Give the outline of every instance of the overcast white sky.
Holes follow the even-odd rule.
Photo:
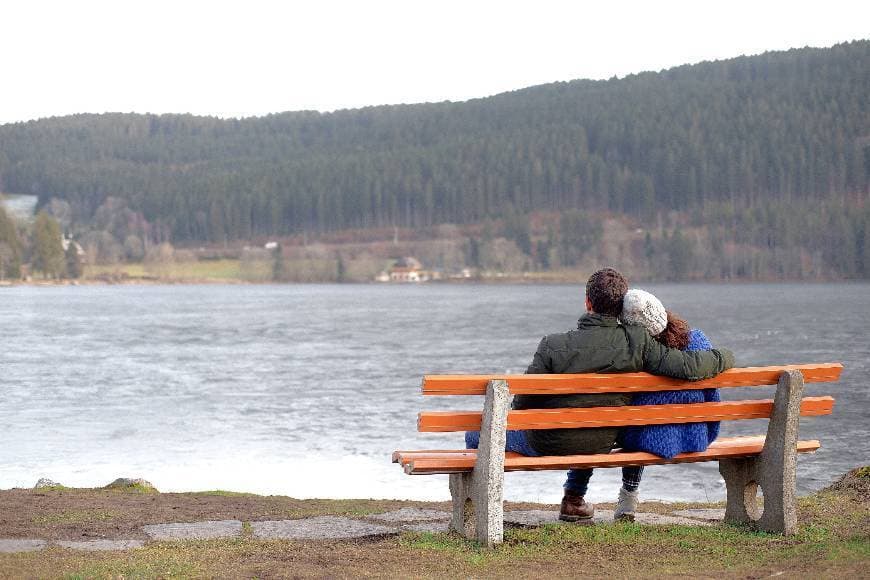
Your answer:
[[[690,63],[803,46],[828,46],[844,41],[870,37],[870,2],[737,0],[717,2],[615,1],[604,2],[433,0],[361,1],[165,0],[4,0],[0,6],[0,123],[82,112],[169,112],[232,116],[247,116],[302,109],[331,110],[381,104],[468,99],[542,83],[580,78],[605,78]]]

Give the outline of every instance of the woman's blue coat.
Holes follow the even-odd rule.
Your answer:
[[[620,439],[623,449],[629,451],[646,451],[669,459],[682,452],[696,452],[706,450],[708,446],[718,435],[720,426],[719,422],[691,423],[628,427],[622,431]],[[720,401],[718,389],[697,389],[699,390],[667,391],[640,393],[632,397],[632,405],[648,405],[716,402]],[[693,328],[690,333],[690,342],[685,350],[690,351],[711,350],[713,347],[702,331]]]

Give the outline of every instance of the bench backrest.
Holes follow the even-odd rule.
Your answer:
[[[712,378],[699,381],[685,381],[643,372],[631,373],[598,374],[594,373],[580,374],[467,375],[426,375],[422,380],[422,395],[483,395],[490,380],[506,380],[511,394],[555,394],[631,392],[639,392],[775,385],[783,371],[798,370],[802,373],[805,383],[818,382],[833,382],[839,379],[843,365],[839,363],[810,364],[758,367],[732,368]]]
[[[713,388],[763,386],[776,384],[784,371],[801,371],[805,382],[830,382],[838,380],[843,367],[839,363],[736,368],[728,370],[713,378],[700,381],[684,381],[643,373],[534,375],[426,375],[422,387],[423,395],[483,395],[490,381],[505,381],[511,394],[635,393],[640,392]],[[512,410],[508,412],[506,429],[513,430],[608,427],[769,418],[774,408],[773,399],[686,404],[548,409]],[[424,411],[418,415],[418,430],[428,432],[470,431],[480,429],[483,415],[480,411]],[[831,414],[834,403],[832,396],[802,398],[799,415],[808,416]]]

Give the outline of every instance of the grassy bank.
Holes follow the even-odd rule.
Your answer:
[[[262,282],[270,280],[271,272],[269,265],[263,262],[244,264],[240,260],[228,259],[219,260],[173,262],[158,264],[135,263],[110,265],[86,265],[83,275],[83,281],[148,282]]]
[[[160,542],[129,551],[85,553],[54,547],[36,553],[0,554],[0,577],[274,577],[570,577],[599,576],[634,577],[691,576],[727,578],[794,577],[863,577],[870,562],[870,474],[867,469],[799,502],[800,533],[789,538],[721,524],[713,526],[648,526],[624,523],[592,526],[550,525],[534,528],[508,527],[503,545],[488,551],[452,534],[411,533],[356,540],[303,541],[259,540],[251,537],[249,521],[329,515],[361,517],[409,506],[446,508],[445,504],[398,501],[354,500],[301,500],[219,492],[180,494],[149,494],[99,490],[0,491],[0,537],[60,539],[131,538],[141,534],[141,524],[233,518],[246,522],[242,537],[230,540]],[[641,510],[667,513],[688,507],[684,504],[644,503]],[[508,510],[542,506],[508,505]]]
[[[232,259],[173,262],[161,264],[133,263],[109,265],[87,265],[80,282],[87,283],[183,283],[273,283],[273,264],[263,261],[247,261]],[[565,269],[540,272],[528,272],[508,273],[486,272],[475,278],[441,279],[436,283],[527,283],[548,284],[585,283],[588,272],[578,270]],[[278,283],[336,283],[335,265],[331,260],[285,260],[285,278]],[[343,281],[347,282],[366,283],[374,282],[377,271],[360,273],[351,271]],[[41,279],[35,283],[44,283]]]

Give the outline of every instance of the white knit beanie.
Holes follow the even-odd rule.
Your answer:
[[[624,298],[622,312],[620,319],[625,324],[643,325],[653,336],[660,334],[665,328],[667,324],[667,313],[662,303],[652,294],[640,289],[629,289]]]

